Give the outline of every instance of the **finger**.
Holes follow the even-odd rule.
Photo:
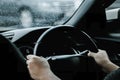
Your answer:
[[[91,57],[95,57],[96,53],[89,51],[88,56]]]
[[[27,55],[27,57],[26,55],[27,59],[31,59],[33,55]]]
[[[39,61],[42,62],[47,60],[44,58],[45,57],[39,56],[41,57],[37,56],[34,55],[32,59],[35,61]]]
[[[27,55],[27,59],[33,59],[37,57],[38,56],[32,55]]]
[[[34,62],[31,60],[27,60],[26,62],[28,70],[29,69],[33,69],[35,66],[34,67]]]
[[[27,66],[30,62],[30,60],[27,60],[26,62]]]
[[[105,50],[99,49],[98,48],[98,52],[107,52]]]
[[[46,60],[47,62],[47,59],[42,56],[40,56],[40,59],[45,61]]]
[[[26,61],[26,64],[29,65],[34,64],[34,61],[31,59],[30,59]]]

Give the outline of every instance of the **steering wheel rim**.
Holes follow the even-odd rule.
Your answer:
[[[38,40],[37,40],[33,50],[33,54],[36,55],[37,53],[37,49],[40,43],[45,36],[46,35],[51,31],[57,28],[62,27],[72,27],[74,26],[64,25],[66,26],[60,25],[58,26],[52,27],[48,29],[39,36]]]
[[[37,55],[37,56],[43,56],[43,57],[46,57],[47,60],[47,57],[51,56],[50,57],[55,55],[61,55],[61,52],[62,54],[68,54],[69,55],[69,54],[72,54],[71,52],[71,49],[69,49],[67,48],[68,50],[70,50],[70,53],[69,53],[69,51],[67,51],[65,50],[66,51],[65,53],[64,53],[64,48],[62,48],[63,50],[61,50],[61,42],[63,42],[63,40],[61,39],[62,37],[64,38],[63,36],[59,36],[60,34],[59,34],[59,29],[64,30],[65,29],[66,30],[66,29],[69,30],[69,29],[71,30],[72,29],[74,30],[74,29],[78,29],[72,26],[70,26],[68,25],[66,26],[66,25],[55,26],[55,27],[50,28],[44,32],[38,39],[35,46],[34,46],[34,55]],[[59,75],[60,77],[64,79],[65,78],[66,80],[69,80],[72,79],[73,77],[75,77],[76,74],[78,73],[76,73],[78,71],[78,72],[81,71],[79,70],[80,64],[79,64],[80,58],[82,59],[85,59],[86,62],[88,60],[86,56],[83,56],[83,57],[72,57],[72,58],[67,58],[66,59],[64,58],[64,59],[56,59],[56,60],[51,59],[49,60],[50,64],[55,74]],[[59,39],[58,37],[56,37],[56,34],[51,35],[52,34],[52,31],[54,33],[55,30],[57,32],[58,31],[58,35],[57,36],[59,36],[60,37],[60,41],[61,41],[59,44],[60,44],[60,45],[57,44],[57,45],[54,46],[53,44],[52,46],[46,46],[46,45],[52,45],[48,43],[51,43],[51,41],[52,39],[47,39],[47,36],[48,38],[53,38],[54,37],[58,39],[54,39],[54,41],[53,42],[55,42],[55,41],[58,42]],[[97,45],[94,43],[94,41],[92,40],[92,38],[83,31],[81,31],[82,34],[88,38],[92,45],[93,44],[93,46],[94,46],[95,50],[92,51],[97,52],[98,51]],[[52,54],[53,55],[49,54],[49,53],[53,53],[52,50],[50,51],[49,48],[51,49],[52,48],[55,53],[55,54]],[[57,53],[56,49],[54,49],[54,47],[56,48],[58,48],[59,46],[58,53]],[[39,55],[38,49],[40,51],[41,54]],[[75,75],[74,76],[70,74],[75,73]],[[62,66],[60,64],[62,64],[63,65],[63,67],[59,67]],[[96,67],[94,66],[94,70],[97,70],[95,69]],[[44,40],[45,40],[45,44],[44,44]],[[60,74],[64,74],[64,76]],[[46,42],[49,42],[46,44]],[[60,51],[60,54],[59,54],[59,51]],[[66,72],[69,71],[69,73]],[[52,37],[49,36],[51,35]],[[50,35],[48,35],[49,33]],[[50,40],[50,42],[48,40]],[[58,45],[58,47],[56,47]],[[49,47],[48,49],[47,47]],[[74,52],[73,54],[75,54]],[[59,66],[58,68],[57,66]],[[68,77],[67,75],[69,75]],[[85,65],[85,64],[82,64]],[[63,43],[63,44],[65,44]],[[44,49],[45,48],[45,50]],[[82,50],[82,51],[84,51]],[[66,52],[68,52],[66,53]],[[90,59],[92,59],[90,58]],[[69,33],[68,33],[69,34]],[[54,35],[55,35],[55,36]],[[46,40],[47,40],[47,41]],[[66,42],[66,41],[65,41]],[[53,47],[52,46],[53,46]],[[55,51],[54,50],[55,50]],[[43,52],[42,51],[43,51]],[[42,52],[42,53],[41,52]],[[63,52],[63,53],[62,52]],[[48,53],[48,54],[47,53]],[[57,54],[56,53],[57,53]],[[47,55],[46,55],[47,54]]]
[[[63,28],[66,27],[71,28],[75,28],[73,26],[67,25],[61,25],[53,27],[52,27],[48,29],[44,32],[43,32],[42,36],[41,34],[37,41],[34,47],[33,52],[34,55],[38,55],[37,54],[38,47],[45,36],[51,32],[59,28]],[[93,52],[98,52],[98,49],[96,44],[88,34],[83,31],[80,31],[86,36],[87,36],[90,41],[93,45],[95,49],[94,48]]]
[[[8,46],[14,51],[15,55],[18,59],[19,60],[24,64],[26,63],[26,60],[19,49],[17,48],[15,44],[14,44],[9,40],[2,35],[0,35],[0,45],[2,48],[4,44],[4,46],[10,45]]]

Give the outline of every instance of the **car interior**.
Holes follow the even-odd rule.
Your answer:
[[[32,80],[32,79],[29,74],[26,63],[26,56],[30,54],[41,56],[48,58],[51,57],[48,61],[50,65],[53,72],[59,77],[63,80],[82,80],[80,79],[88,80],[86,79],[95,80],[101,80],[105,79],[103,78],[108,74],[103,71],[102,71],[101,67],[97,65],[93,58],[88,57],[87,55],[88,51],[98,52],[98,49],[106,50],[107,53],[111,61],[120,66],[120,35],[120,23],[120,19],[107,21],[106,20],[105,8],[106,8],[112,4],[115,0],[83,0],[82,4],[79,7],[72,17],[63,24],[54,26],[40,27],[36,27],[20,29],[2,31],[0,37],[1,65],[0,70],[1,68],[2,79],[7,80],[7,79],[14,80]]]

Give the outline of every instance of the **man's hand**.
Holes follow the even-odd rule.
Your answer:
[[[98,53],[90,52],[88,54],[89,57],[93,57],[95,59],[96,63],[102,67],[104,71],[109,72],[110,72],[119,68],[120,67],[111,62],[106,52],[107,51],[101,50],[100,49]]]
[[[27,63],[27,66],[30,74],[33,79],[38,80],[61,80],[51,71],[50,66],[48,62],[45,58],[36,56],[34,55],[28,55],[27,58],[28,59],[26,63]]]
[[[90,51],[88,54],[88,56],[93,57],[95,59],[96,63],[102,66],[103,65],[107,63],[111,62],[109,59],[107,54],[106,51],[102,50],[99,50],[98,53],[95,53]]]

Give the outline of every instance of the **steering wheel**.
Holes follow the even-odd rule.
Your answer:
[[[20,50],[16,47],[16,45],[11,42],[11,41],[4,37],[5,36],[0,35],[0,46],[1,52],[3,52],[4,53],[5,51],[5,55],[6,55],[10,53],[10,51],[14,53],[10,54],[13,55],[11,54],[15,55],[15,57],[21,61],[23,63],[27,62],[26,61]],[[6,54],[6,52],[7,52],[7,53]]]
[[[61,79],[63,76],[63,75],[67,75],[68,77],[64,76],[64,80],[65,79],[68,80],[68,78],[69,76],[69,80],[71,79],[72,73],[75,73],[73,72],[79,70],[80,66],[79,64],[80,62],[80,57],[75,55],[78,54],[85,51],[85,50],[89,50],[95,52],[99,51],[98,50],[97,46],[93,40],[88,34],[83,31],[81,31],[76,28],[72,26],[66,25],[59,25],[61,26],[52,27],[47,30],[44,32],[43,33],[38,39],[34,47],[34,55],[41,56],[48,58],[51,58],[50,60],[49,61],[52,68],[54,72],[56,72],[55,74],[62,76]],[[68,57],[68,56],[72,56],[73,57]],[[59,68],[56,67],[59,66]],[[52,58],[50,57],[54,57]],[[61,66],[63,67],[60,67]]]
[[[4,36],[0,35],[0,44],[1,58],[0,59],[1,63],[0,70],[2,74],[4,79],[6,80],[6,78],[8,78],[3,76],[7,76],[11,74],[11,72],[13,76],[9,76],[9,79],[15,80],[19,78],[18,76],[16,79],[15,75],[17,75],[18,71],[17,73],[18,69],[17,71],[18,61],[24,64],[25,64],[25,59],[22,54],[16,46],[17,45],[15,45],[10,41],[6,38]]]
[[[45,47],[46,48],[45,50],[49,49],[48,48],[48,47],[52,47],[53,49],[53,47],[57,48],[57,45],[59,48],[61,44],[62,48],[63,46],[68,47],[72,47],[70,48],[74,49],[73,46],[75,47],[78,46],[76,47],[80,46],[79,47],[83,45],[84,46],[86,46],[86,49],[94,52],[98,52],[98,49],[96,44],[92,38],[86,33],[83,31],[81,31],[76,28],[72,26],[66,25],[59,25],[61,26],[52,27],[47,30],[41,35],[40,36],[37,41],[34,47],[34,52],[33,50],[34,55],[43,56],[46,54],[47,53],[42,53],[42,52],[44,49],[41,51],[41,49],[39,49]],[[53,55],[55,54],[51,54],[51,56]],[[44,54],[44,55],[40,55],[43,54]],[[82,42],[84,43],[81,43]]]

